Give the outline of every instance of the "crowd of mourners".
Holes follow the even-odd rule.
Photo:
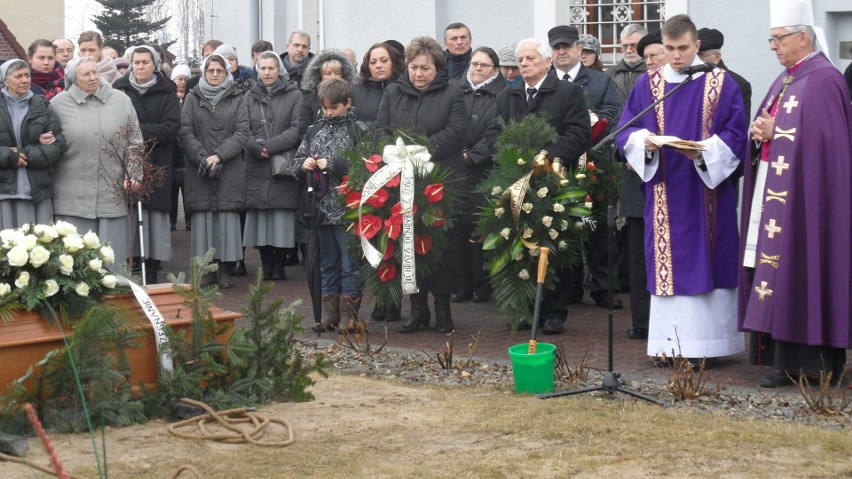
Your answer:
[[[348,224],[335,192],[350,166],[342,152],[362,136],[379,138],[403,127],[427,136],[433,147],[431,159],[449,169],[470,191],[488,175],[501,122],[544,113],[560,135],[557,144],[541,146],[560,158],[578,158],[591,147],[590,111],[614,129],[631,103],[641,104],[633,86],[661,75],[670,82],[665,66],[680,61],[663,39],[686,37],[696,49],[686,65],[710,61],[730,77],[726,88],[737,95],[735,111],[744,147],[747,141],[751,99],[751,85],[721,62],[724,37],[718,30],[677,25],[650,32],[634,23],[620,29],[620,60],[604,72],[600,40],[569,25],[553,27],[546,40],[528,39],[493,47],[473,47],[472,33],[464,23],[447,25],[442,43],[428,36],[414,37],[406,46],[393,39],[375,43],[359,58],[347,48],[311,52],[311,36],[303,31],[292,31],[281,55],[266,41],[255,42],[249,56],[218,40],[208,40],[202,47],[203,62],[196,68],[168,64],[160,46],[134,46],[119,55],[97,31],[83,32],[75,43],[66,38],[33,41],[28,50],[29,59],[6,59],[0,67],[0,229],[64,220],[117,246],[128,244],[128,206],[116,200],[115,188],[139,189],[146,178],[126,172],[106,150],[119,134],[127,151],[149,147],[148,159],[163,170],[164,180],[142,203],[144,256],[137,240],[130,262],[138,268],[144,261],[147,283],[157,283],[161,262],[172,259],[171,234],[178,226],[178,203],[181,197],[193,256],[214,249],[219,272],[204,276],[203,284],[234,287],[234,276],[245,276],[245,248],[257,248],[265,278],[284,281],[286,267],[298,264],[308,232],[297,220],[307,183],[318,192],[322,317],[318,327],[328,330],[348,328],[360,309],[364,287],[358,279],[359,263],[347,250]],[[562,334],[569,304],[581,302],[586,288],[597,306],[614,310],[624,307],[618,293],[629,293],[634,325],[626,332],[632,339],[647,339],[656,279],[646,266],[647,178],[631,166],[624,168],[616,228],[595,228],[585,249],[585,265],[559,272],[558,288],[546,297],[541,320],[543,334]],[[464,200],[439,269],[419,284],[420,292],[410,296],[411,312],[399,331],[407,333],[429,329],[433,310],[435,331],[452,331],[451,302],[488,302],[492,295],[480,245],[470,241],[483,198],[469,193]],[[368,314],[375,321],[400,321],[400,305],[387,305]],[[619,155],[630,161],[632,136],[619,142]],[[654,147],[641,150],[646,165],[653,165]],[[693,357],[730,355],[732,350],[717,354],[689,354]],[[519,327],[530,328],[530,318],[524,318]],[[607,267],[609,254],[614,256],[614,268]],[[745,158],[733,145],[734,155]]]

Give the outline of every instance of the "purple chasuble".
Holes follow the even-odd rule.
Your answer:
[[[646,267],[649,292],[659,296],[703,294],[718,288],[736,288],[738,265],[737,260],[738,236],[736,210],[736,173],[727,178],[714,189],[708,188],[697,173],[694,162],[672,148],[660,148],[659,168],[652,179],[641,186],[646,201],[644,213]],[[661,129],[654,109],[650,111],[617,136],[617,142],[621,151],[632,132],[644,129],[656,134],[676,136],[684,140],[698,141],[717,135],[739,160],[744,158],[747,148],[747,128],[741,95],[734,79],[718,69],[694,79],[662,103],[664,122]],[[665,82],[660,71],[642,74],[625,102],[619,127],[678,84]],[[708,84],[706,76],[711,74],[713,81]],[[663,91],[659,91],[659,85],[664,85]]]
[[[758,239],[756,268],[741,268],[738,320],[740,329],[769,333],[775,339],[795,343],[844,349],[852,347],[852,263],[850,252],[852,248],[852,194],[852,108],[848,91],[841,73],[820,53],[803,62],[794,72],[776,113],[774,134],[770,146],[769,164]],[[756,165],[749,163],[745,170],[742,226],[747,229],[754,194],[764,194],[755,190]],[[774,82],[760,108],[766,108],[779,96],[788,73],[784,71]]]

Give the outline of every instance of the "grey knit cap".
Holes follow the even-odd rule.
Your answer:
[[[216,48],[214,52],[223,56],[227,61],[227,57],[230,56],[234,58],[239,65],[239,59],[235,47],[231,45],[223,44]]]
[[[501,67],[505,66],[516,67],[518,66],[516,51],[517,43],[513,42],[509,42],[500,47],[498,51],[498,56]]]

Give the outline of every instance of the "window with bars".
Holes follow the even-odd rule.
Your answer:
[[[664,0],[631,1],[627,0],[570,0],[569,6],[570,12],[570,23],[582,33],[593,35],[600,41],[602,51],[601,60],[606,66],[613,65],[621,60],[620,47],[620,34],[624,27],[632,23],[642,24],[648,31],[653,30],[661,27],[664,20]]]

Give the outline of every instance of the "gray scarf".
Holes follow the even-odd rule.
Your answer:
[[[230,88],[233,84],[233,77],[226,66],[230,64],[221,55],[213,53],[204,60],[200,79],[197,87],[201,93],[203,97],[210,101],[214,107],[219,103],[230,90]],[[226,65],[225,69],[228,75],[221,84],[214,86],[210,85],[206,79],[205,72],[210,60],[213,55],[215,55],[222,59],[223,64]]]
[[[142,84],[138,83],[136,78],[134,72],[131,71],[129,77],[129,81],[132,87],[142,95],[146,94],[149,89],[155,85],[157,81],[157,76],[155,71],[150,80]]]

